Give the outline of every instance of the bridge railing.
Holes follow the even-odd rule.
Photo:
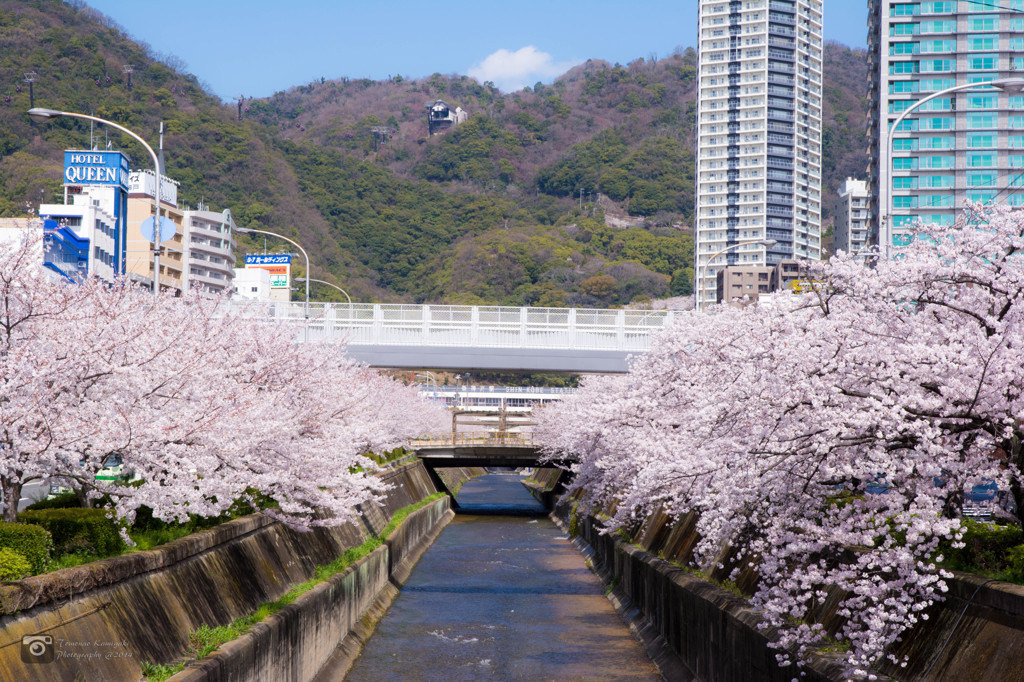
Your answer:
[[[479,306],[343,303],[311,303],[303,337],[311,341],[345,335],[350,345],[396,345],[607,350],[624,351],[645,351],[649,349],[651,336],[672,321],[672,311],[539,308]],[[229,301],[229,310],[280,321],[306,322],[303,302],[277,302],[257,304],[246,301]]]
[[[455,446],[486,446],[493,445],[530,446],[534,445],[532,433],[490,433],[457,433],[454,442],[451,435],[436,435],[410,441],[410,448],[417,449],[443,448]]]

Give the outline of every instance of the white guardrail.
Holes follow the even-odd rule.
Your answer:
[[[651,336],[672,322],[673,311],[501,307],[494,306],[427,305],[346,303],[310,303],[308,327],[300,336],[300,340],[315,341],[345,335],[350,345],[480,347],[628,351],[649,351]],[[303,302],[258,302],[233,300],[225,302],[227,311],[249,317],[302,324],[305,319]]]

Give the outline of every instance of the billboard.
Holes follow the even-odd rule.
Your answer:
[[[129,180],[129,164],[128,159],[123,153],[116,151],[83,151],[67,150],[64,154],[64,185],[95,185],[116,187],[127,192]]]
[[[260,255],[246,254],[245,259],[246,269],[255,268],[268,270],[270,277],[270,283],[271,289],[289,289],[290,282],[291,254],[279,255]]]

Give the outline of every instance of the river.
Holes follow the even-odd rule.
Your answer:
[[[345,679],[353,681],[410,680],[588,680],[658,680],[662,678],[605,597],[601,583],[586,566],[583,558],[520,483],[519,475],[493,474],[466,483],[458,495],[460,512],[423,556]]]

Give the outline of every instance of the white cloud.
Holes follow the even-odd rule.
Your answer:
[[[467,74],[481,83],[490,81],[503,91],[512,92],[532,84],[551,80],[567,71],[581,62],[577,61],[555,62],[550,54],[539,50],[533,46],[527,46],[513,52],[506,49],[499,49],[468,70]]]

